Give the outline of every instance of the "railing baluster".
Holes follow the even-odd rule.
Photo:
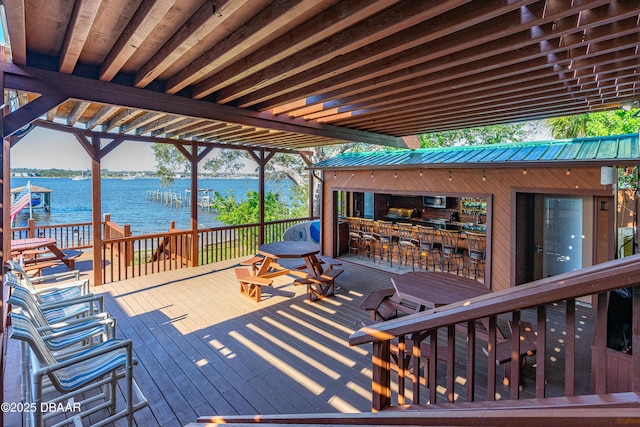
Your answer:
[[[565,353],[565,396],[575,396],[575,323],[576,325],[575,299],[570,299],[566,301],[566,320]]]
[[[511,343],[511,356],[510,369],[505,369],[505,376],[507,371],[510,371],[510,377],[509,379],[511,399],[519,399],[519,389],[521,381],[520,374],[520,368],[521,364],[520,355],[520,335],[521,323],[520,325],[521,318],[520,311],[514,311],[512,314],[512,324],[511,322],[512,333],[510,341]]]
[[[455,392],[454,388],[455,380],[455,356],[456,334],[455,325],[448,326],[447,345],[448,356],[447,359],[447,399],[450,403],[455,401]],[[437,359],[433,359],[433,363],[437,365],[438,362]]]
[[[399,405],[403,405],[406,403],[405,394],[405,381],[407,366],[405,366],[406,360],[406,345],[405,341],[406,337],[405,335],[398,336],[398,348],[397,365],[398,387],[398,396],[397,400]]]
[[[537,326],[536,349],[536,398],[544,398],[546,391],[546,364],[547,354],[546,350],[547,324],[547,308],[545,304],[537,307]]]
[[[475,331],[476,323],[475,321],[467,321],[467,359],[466,374],[467,378],[466,389],[466,397],[467,401],[472,402],[475,400],[475,369],[476,365],[475,361],[476,343]]]
[[[421,348],[420,348],[422,340],[424,339],[424,335],[415,333],[416,334],[412,334],[412,355],[413,371],[411,377],[413,384],[413,404],[420,404],[420,388],[421,384],[420,377],[420,370],[422,359]]]
[[[429,331],[430,349],[430,357],[428,382],[429,392],[429,401],[432,405],[436,403],[437,391],[437,368],[438,346],[438,329],[433,330]]]
[[[640,342],[640,286],[634,286],[632,290],[632,336],[631,340],[632,344]],[[632,360],[631,364],[632,368],[631,383],[631,391],[640,392],[640,351],[638,351],[640,345],[636,345],[636,351],[633,351],[631,356]]]
[[[496,338],[497,318],[493,316],[489,318],[488,327],[488,341],[487,345],[488,357],[488,371],[487,400],[492,401],[496,399]]]

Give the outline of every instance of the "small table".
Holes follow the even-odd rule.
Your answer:
[[[307,273],[302,272],[296,269],[292,269],[279,264],[277,260],[282,259],[303,258],[306,266],[310,274],[318,274],[316,266],[319,262],[316,255],[320,253],[320,248],[318,244],[310,242],[300,241],[282,241],[260,245],[258,253],[264,256],[265,258],[255,276],[267,278],[275,277],[288,274],[292,274],[301,277],[307,277]]]
[[[484,295],[490,294],[492,292],[478,281],[473,279],[444,272],[430,272],[409,272],[391,279],[397,294],[400,298],[408,300],[414,303],[418,306],[416,310],[421,311],[427,308],[434,308]]]
[[[29,238],[25,239],[17,239],[11,241],[11,253],[16,253],[20,255],[28,254],[29,251],[35,251],[39,249],[46,248],[51,254],[51,256],[45,257],[35,257],[31,259],[25,259],[25,264],[36,264],[54,261],[61,261],[71,269],[75,267],[74,258],[68,256],[57,247],[57,243],[55,238]]]

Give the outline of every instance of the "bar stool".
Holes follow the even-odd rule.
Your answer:
[[[395,244],[393,235],[394,231],[393,223],[390,221],[383,221],[381,220],[377,221],[380,239],[379,243],[379,247],[380,263],[382,260],[385,254],[390,265],[392,268],[392,261],[394,253],[394,248]]]
[[[361,229],[360,254],[368,255],[366,257],[372,257],[375,263],[375,255],[379,245],[379,236],[377,226],[373,220],[369,219],[361,219],[360,224]]]
[[[464,254],[463,249],[458,246],[458,242],[460,233],[459,231],[447,230],[440,229],[440,233],[442,241],[442,248],[440,266],[441,271],[451,272],[454,268],[457,275],[461,270],[464,274]]]
[[[350,217],[346,219],[349,230],[349,242],[348,240],[349,253],[354,253],[359,256],[360,250],[360,244],[361,237],[360,222],[359,218]]]
[[[468,245],[468,253],[467,276],[471,278],[473,273],[473,278],[477,279],[480,275],[483,279],[483,284],[485,278],[486,256],[486,235],[481,233],[466,232]]]
[[[425,270],[428,270],[431,265],[435,272],[436,265],[440,265],[440,254],[442,246],[441,243],[437,242],[438,230],[432,227],[423,226],[417,225],[419,241],[418,257],[419,267],[421,270],[423,266],[423,260],[424,258]]]
[[[415,240],[413,238],[413,225],[410,223],[399,223],[398,226],[398,258],[401,265],[403,257],[405,261],[405,266],[408,262],[409,255],[411,256],[412,264],[412,269],[415,270],[414,265],[415,255],[415,251],[417,248]]]

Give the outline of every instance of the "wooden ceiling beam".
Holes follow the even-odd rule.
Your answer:
[[[97,114],[96,114],[90,119],[85,123],[85,129],[90,130],[102,124],[112,117],[116,112],[120,108],[113,105],[104,105]]]
[[[594,92],[592,96],[586,95],[577,99],[564,94],[541,98],[534,101],[522,100],[505,104],[491,106],[491,105],[480,108],[460,111],[455,115],[433,119],[426,117],[422,120],[417,120],[412,123],[403,123],[399,125],[393,124],[374,124],[373,128],[382,129],[399,133],[411,132],[415,129],[424,129],[441,123],[447,126],[454,126],[470,119],[476,122],[500,117],[511,118],[511,122],[519,121],[519,114],[523,113],[530,114],[534,112],[547,112],[552,111],[562,115],[562,111],[571,111],[575,106],[592,111],[599,111],[605,108],[609,109],[614,105],[619,105],[618,99],[621,95],[626,96],[640,93],[638,89],[630,88],[627,92],[613,89]]]
[[[136,134],[141,135],[147,133],[151,133],[166,126],[170,126],[185,119],[180,116],[171,115],[167,115],[153,121],[142,126],[138,126],[135,131]]]
[[[99,132],[71,127],[61,124],[38,119],[34,121],[34,125],[48,129],[69,133],[76,135],[82,135],[90,139],[94,137],[99,139],[125,141],[138,142],[178,144],[186,145],[190,147],[193,141],[183,141],[174,139],[162,138],[158,138],[136,135],[115,135],[111,133]],[[230,144],[209,142],[196,141],[199,147],[210,147],[226,149],[238,149],[247,150],[250,148]],[[273,151],[290,154],[297,154],[297,150],[284,149],[276,147]]]
[[[203,119],[194,119],[186,118],[182,117],[180,121],[175,123],[167,124],[163,127],[150,132],[152,136],[168,136],[195,125],[205,122]]]
[[[201,6],[140,69],[135,76],[135,86],[141,88],[146,86],[161,75],[170,67],[181,59],[187,52],[193,48],[214,30],[221,31],[224,23],[232,27],[235,13],[252,0],[232,1],[223,1],[219,0],[214,2],[206,1]]]
[[[271,110],[280,105],[284,105],[303,98],[307,100],[307,105],[332,99],[341,99],[352,94],[375,87],[381,87],[421,76],[430,77],[434,72],[446,70],[457,65],[462,66],[469,72],[480,72],[477,61],[485,60],[487,69],[492,69],[502,56],[512,57],[513,63],[520,62],[532,54],[546,56],[545,50],[549,50],[553,46],[558,49],[560,36],[569,32],[575,32],[597,26],[599,21],[590,22],[587,27],[576,29],[575,25],[564,28],[557,28],[556,22],[563,19],[568,20],[573,16],[577,24],[577,14],[587,8],[609,2],[599,1],[595,2],[584,2],[577,6],[573,6],[569,3],[563,3],[564,7],[557,15],[545,15],[539,22],[534,35],[527,23],[521,23],[519,14],[515,12],[457,33],[448,39],[435,41],[370,64],[365,68],[340,73],[340,77],[322,81],[254,105],[253,108],[260,110]],[[623,11],[621,16],[632,15],[638,11],[629,6]],[[543,43],[549,46],[543,48]]]
[[[3,136],[6,137],[10,136],[39,117],[45,115],[48,111],[57,106],[66,100],[65,95],[42,95],[16,110],[10,112],[4,116],[3,129]]]
[[[604,97],[608,92],[612,95],[617,92],[619,96],[626,91],[633,91],[634,84],[616,84],[615,82],[609,85],[604,84],[599,87],[589,89],[584,87],[579,99],[562,87],[552,91],[548,90],[535,92],[524,90],[520,92],[520,97],[515,96],[511,97],[505,96],[501,99],[500,97],[488,97],[484,99],[477,99],[467,104],[461,102],[457,105],[453,105],[440,111],[436,109],[417,109],[412,112],[415,119],[408,121],[403,121],[402,125],[407,127],[418,126],[426,126],[440,122],[448,122],[462,118],[468,118],[477,112],[494,109],[497,115],[501,109],[508,109],[517,104],[523,99],[529,99],[532,106],[537,102],[553,102],[557,99],[561,99],[567,102],[576,99],[586,102],[587,99],[597,99],[599,95]],[[392,118],[385,120],[375,120],[375,127],[389,129],[396,127],[398,122]],[[393,116],[401,113],[389,114]],[[615,105],[620,105],[619,100]]]
[[[247,49],[254,50],[280,35],[283,28],[291,29],[296,26],[298,22],[306,21],[305,17],[313,16],[313,12],[328,6],[333,2],[329,0],[306,1],[300,0],[281,0],[270,4],[239,28],[170,78],[167,82],[166,89],[167,93],[173,94],[202,79],[225,66],[232,61],[239,59]]]
[[[590,59],[597,50],[604,51],[600,46],[607,46],[610,51],[617,52],[634,47],[638,40],[637,25],[626,27],[621,35],[613,34],[608,34],[596,43],[591,43],[592,52],[572,59],[567,53],[568,47],[555,49],[551,51],[540,51],[535,44],[535,50],[528,55],[523,55],[515,49],[508,53],[479,62],[458,64],[455,58],[450,58],[453,68],[446,68],[448,64],[443,64],[443,69],[429,69],[430,73],[427,76],[408,80],[404,80],[402,84],[397,83],[370,91],[370,93],[362,92],[358,96],[354,96],[341,98],[339,103],[329,102],[322,103],[323,108],[331,108],[335,105],[340,105],[342,112],[347,111],[355,105],[362,105],[357,103],[360,97],[367,99],[367,97],[373,98],[378,94],[386,96],[394,96],[399,103],[403,91],[414,95],[418,94],[424,98],[429,98],[432,94],[427,84],[437,90],[442,90],[442,83],[447,83],[448,90],[454,89],[453,79],[468,75],[469,81],[473,85],[473,79],[481,79],[483,76],[489,80],[499,81],[503,75],[520,75],[536,68],[549,68],[547,56],[551,54],[558,56],[565,55],[566,59],[558,58],[554,64],[560,65],[564,64],[568,67],[576,58]],[[534,58],[537,63],[531,62],[530,58]],[[584,46],[588,43],[583,41],[580,45]],[[503,67],[508,64],[508,68]],[[437,63],[433,65],[437,67]]]
[[[387,106],[378,105],[374,108],[353,111],[345,110],[335,115],[337,120],[326,117],[321,119],[333,123],[345,124],[338,116],[348,117],[348,124],[352,126],[361,126],[363,121],[376,120],[378,123],[391,120],[397,120],[404,115],[417,111],[430,109],[443,110],[453,99],[457,99],[457,109],[465,108],[469,101],[487,90],[491,90],[495,94],[509,93],[515,88],[520,91],[526,90],[530,92],[539,87],[548,87],[558,86],[565,90],[578,87],[577,79],[571,74],[560,78],[552,72],[544,72],[547,70],[540,70],[505,78],[495,78],[491,81],[475,81],[469,78],[466,85],[455,85],[456,81],[451,81],[451,86],[445,87],[434,87],[426,97],[415,97],[410,93],[397,95],[401,105],[395,102],[389,102]],[[635,49],[630,49],[626,57],[616,58],[616,69],[620,76],[635,75],[637,71],[639,59],[635,53]],[[590,63],[581,65],[586,69],[596,69],[609,64],[605,63]],[[606,79],[606,68],[602,68],[595,76],[601,75],[598,79]],[[450,92],[454,88],[458,98],[452,98]],[[393,109],[400,112],[394,118]],[[618,56],[616,54],[606,55],[606,58]],[[522,95],[527,97],[529,92]]]
[[[272,65],[236,83],[227,86],[215,94],[217,101],[223,103],[234,101],[237,106],[247,107],[279,94],[281,90],[297,89],[303,76],[325,79],[329,76],[340,79],[340,73],[369,63],[397,52],[409,49],[425,42],[454,32],[460,23],[471,17],[467,12],[469,8],[462,10],[455,9],[468,2],[466,0],[442,1],[405,0],[388,9],[382,14],[378,14],[294,55],[289,56],[286,60]],[[432,18],[452,10],[464,16],[447,23],[451,25],[446,30],[442,25],[432,30],[427,23]],[[486,0],[494,5],[498,0]]]
[[[169,10],[175,4],[177,0],[143,0],[126,27],[103,62],[100,71],[100,80],[109,81],[118,73],[149,35],[158,25]]]
[[[307,134],[348,141],[352,141],[398,147],[405,147],[404,142],[395,136],[376,134],[353,129],[340,128],[315,122],[263,113],[155,92],[74,76],[25,67],[17,67],[11,64],[0,62],[0,71],[4,71],[6,87],[20,90],[38,92],[57,90],[65,94],[68,98],[81,99],[103,104],[119,105],[125,108],[133,108],[151,111],[161,111],[165,113],[195,118],[200,118],[257,127],[274,129],[301,134]]]
[[[91,103],[82,101],[76,101],[74,106],[70,113],[66,119],[66,125],[73,126],[77,122],[87,109]]]
[[[106,132],[118,127],[121,127],[123,124],[128,122],[145,113],[139,110],[133,109],[124,109],[102,125],[102,131]]]
[[[164,137],[171,138],[175,138],[182,139],[183,135],[185,135],[191,132],[195,132],[201,129],[208,127],[212,125],[211,121],[198,120],[198,121],[184,128],[176,129],[175,131],[167,132]]]
[[[340,32],[364,19],[376,14],[398,2],[400,0],[351,0],[340,2],[309,20],[292,31],[267,44],[252,54],[210,76],[193,87],[192,95],[196,98],[202,98],[224,87],[247,77],[256,72],[282,60],[289,61],[288,57],[328,38],[334,33]]]
[[[7,30],[11,47],[11,55],[13,64],[26,65],[27,61],[27,47],[26,24],[26,15],[25,0],[4,0],[5,11],[7,23]]]
[[[498,76],[494,73],[487,72],[457,80],[451,80],[445,85],[437,83],[429,87],[410,90],[405,93],[395,93],[384,102],[384,98],[368,103],[355,104],[342,108],[335,116],[343,115],[350,118],[349,125],[358,125],[358,117],[362,116],[364,120],[389,118],[390,110],[400,110],[405,114],[411,111],[412,106],[416,104],[420,108],[443,108],[451,99],[450,94],[453,89],[460,97],[471,98],[486,90],[491,90],[495,93],[501,93],[508,89],[510,85],[518,84],[522,87],[533,88],[540,85],[559,84],[569,85],[576,81],[576,76],[572,75],[559,76],[556,70],[549,66],[536,70],[533,66],[530,72],[505,74],[506,77]],[[634,47],[624,51],[626,55],[619,51],[606,54],[601,57],[590,58],[592,62],[586,62],[577,67],[574,72],[584,70],[588,72],[595,69],[599,69],[599,73],[604,73],[608,68],[620,71],[629,70],[632,75],[638,66],[638,56]],[[598,77],[598,73],[590,73],[583,76]],[[324,118],[320,121],[335,122],[341,121]],[[309,119],[319,119],[318,115],[312,115]],[[616,67],[606,67],[615,62]],[[416,92],[422,96],[416,97]]]
[[[101,0],[84,0],[74,2],[72,15],[64,37],[63,45],[60,54],[59,71],[66,74],[71,74],[78,62],[81,53],[84,47],[93,24],[101,4]]]
[[[119,131],[120,133],[124,133],[128,132],[132,130],[136,131],[137,129],[146,125],[147,124],[160,119],[167,115],[160,112],[154,112],[145,112],[134,119],[124,123],[120,126]]]
[[[446,73],[433,74],[433,79],[413,79],[406,82],[406,87],[396,84],[390,87],[386,91],[375,90],[362,94],[358,97],[345,97],[341,103],[328,102],[321,105],[325,110],[334,107],[340,107],[340,113],[370,108],[381,108],[386,105],[411,102],[417,98],[425,98],[431,101],[448,99],[452,90],[456,91],[460,96],[473,94],[468,88],[477,85],[483,85],[487,88],[498,88],[503,84],[510,84],[515,81],[524,84],[531,80],[547,77],[555,81],[561,81],[574,77],[567,77],[550,66],[545,57],[539,57],[534,59],[510,65],[501,69],[498,75],[492,70],[479,73],[470,73],[466,67],[459,67],[449,70],[449,79]],[[579,68],[575,68],[574,71],[588,70],[613,64],[624,69],[635,66],[637,57],[635,51],[625,50],[626,56],[613,53],[600,56],[597,64],[592,63]],[[297,116],[298,111],[289,113]],[[302,116],[311,119],[315,117]]]

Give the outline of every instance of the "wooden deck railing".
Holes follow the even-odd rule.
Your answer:
[[[372,343],[373,409],[380,410],[396,405],[433,403],[437,402],[436,390],[443,390],[449,402],[454,402],[454,367],[456,358],[458,365],[466,366],[465,401],[476,400],[477,368],[476,346],[478,340],[477,326],[480,319],[488,319],[487,346],[487,401],[496,400],[496,328],[498,316],[507,315],[515,326],[512,337],[519,337],[518,328],[523,310],[530,310],[538,315],[533,324],[537,332],[537,350],[535,370],[536,398],[545,398],[547,383],[564,381],[564,396],[574,396],[576,375],[575,362],[577,357],[588,357],[576,352],[576,339],[582,327],[576,317],[576,298],[594,295],[596,315],[591,368],[592,394],[607,394],[607,360],[609,352],[606,346],[608,291],[623,288],[633,287],[634,306],[632,342],[640,342],[640,286],[636,286],[640,281],[640,254],[622,259],[608,262],[570,273],[559,275],[466,301],[380,323],[358,330],[348,339],[351,346]],[[410,343],[414,360],[420,360],[420,343],[427,338],[430,342],[430,361],[437,361],[438,346],[447,348],[446,377],[438,374],[437,363],[430,363],[427,380],[416,372],[398,372],[397,389],[392,390],[391,340],[397,343],[398,357],[403,358]],[[511,340],[511,356],[510,395],[500,398],[519,399],[520,371],[516,368],[521,363],[518,338]],[[547,378],[545,366],[547,360],[558,355],[546,353],[550,346],[554,352],[564,352],[564,378]],[[640,391],[640,351],[630,356],[629,391]],[[552,325],[547,323],[547,311],[551,304],[559,304],[565,307],[565,325]],[[551,328],[567,328],[563,343],[547,346]],[[466,351],[456,353],[456,337],[462,334],[466,342]],[[427,389],[421,388],[421,382],[425,382],[429,393],[426,399],[419,395]]]
[[[190,230],[177,230],[172,228],[169,232],[136,236],[125,236],[111,237],[103,241],[103,283],[151,274],[163,271],[188,267],[194,256],[190,251],[192,235]],[[198,265],[206,264],[255,254],[259,246],[259,233],[260,229],[258,224],[198,229]],[[265,223],[265,243],[281,240],[283,232],[290,226],[309,220],[309,217]]]
[[[35,220],[29,219],[26,227],[15,227],[11,229],[11,240],[37,237],[46,238],[54,238],[58,241],[58,246],[63,249],[82,249],[91,248],[93,243],[92,223],[79,223],[51,225],[36,225]]]

